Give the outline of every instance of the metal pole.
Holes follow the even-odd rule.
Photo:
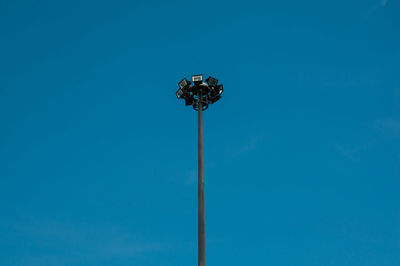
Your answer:
[[[204,170],[203,149],[203,115],[202,104],[201,100],[202,100],[201,93],[199,93],[198,116],[198,266],[205,266],[205,219],[204,196]]]

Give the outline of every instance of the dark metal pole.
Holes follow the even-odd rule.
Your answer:
[[[202,101],[201,93],[199,93],[198,114],[198,266],[205,266],[205,219],[204,196],[204,170],[203,149],[203,112],[202,104],[201,99]]]

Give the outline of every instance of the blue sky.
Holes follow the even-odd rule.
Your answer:
[[[176,265],[196,265],[197,261],[197,117],[195,112],[176,99],[177,82],[193,74],[213,75],[225,85],[224,97],[204,113],[206,230],[207,265],[247,265],[306,266],[315,265],[388,266],[400,264],[400,5],[396,0],[330,1],[79,1],[16,1],[0,0],[0,265]]]

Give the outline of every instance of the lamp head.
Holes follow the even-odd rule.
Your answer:
[[[218,80],[210,76],[206,79],[206,83],[207,82],[209,86],[214,87],[216,87],[218,83]]]
[[[193,75],[192,77],[192,80],[195,85],[199,85],[202,84],[203,80],[203,75],[201,74],[197,75]]]

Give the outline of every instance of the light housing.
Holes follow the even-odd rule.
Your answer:
[[[191,83],[190,81],[189,81],[185,78],[178,83],[178,84],[180,88],[181,89],[185,89],[189,87]]]
[[[194,98],[190,95],[186,95],[185,99],[184,97],[185,100],[185,104],[186,106],[193,105],[194,101]]]
[[[210,96],[213,97],[217,95],[219,95],[217,88],[218,87],[211,87],[210,85]]]
[[[177,98],[180,99],[181,99],[184,93],[182,89],[180,87],[176,93]]]
[[[210,101],[212,104],[219,100],[221,97],[221,95],[217,95],[213,97],[210,99]]]
[[[218,80],[210,76],[206,79],[206,83],[207,82],[209,86],[214,87],[216,87],[218,83]]]
[[[223,92],[223,86],[221,83],[219,86],[218,84],[217,90],[220,96]]]
[[[193,75],[192,77],[192,81],[197,85],[201,84],[203,81],[203,75],[201,74],[197,75]]]

